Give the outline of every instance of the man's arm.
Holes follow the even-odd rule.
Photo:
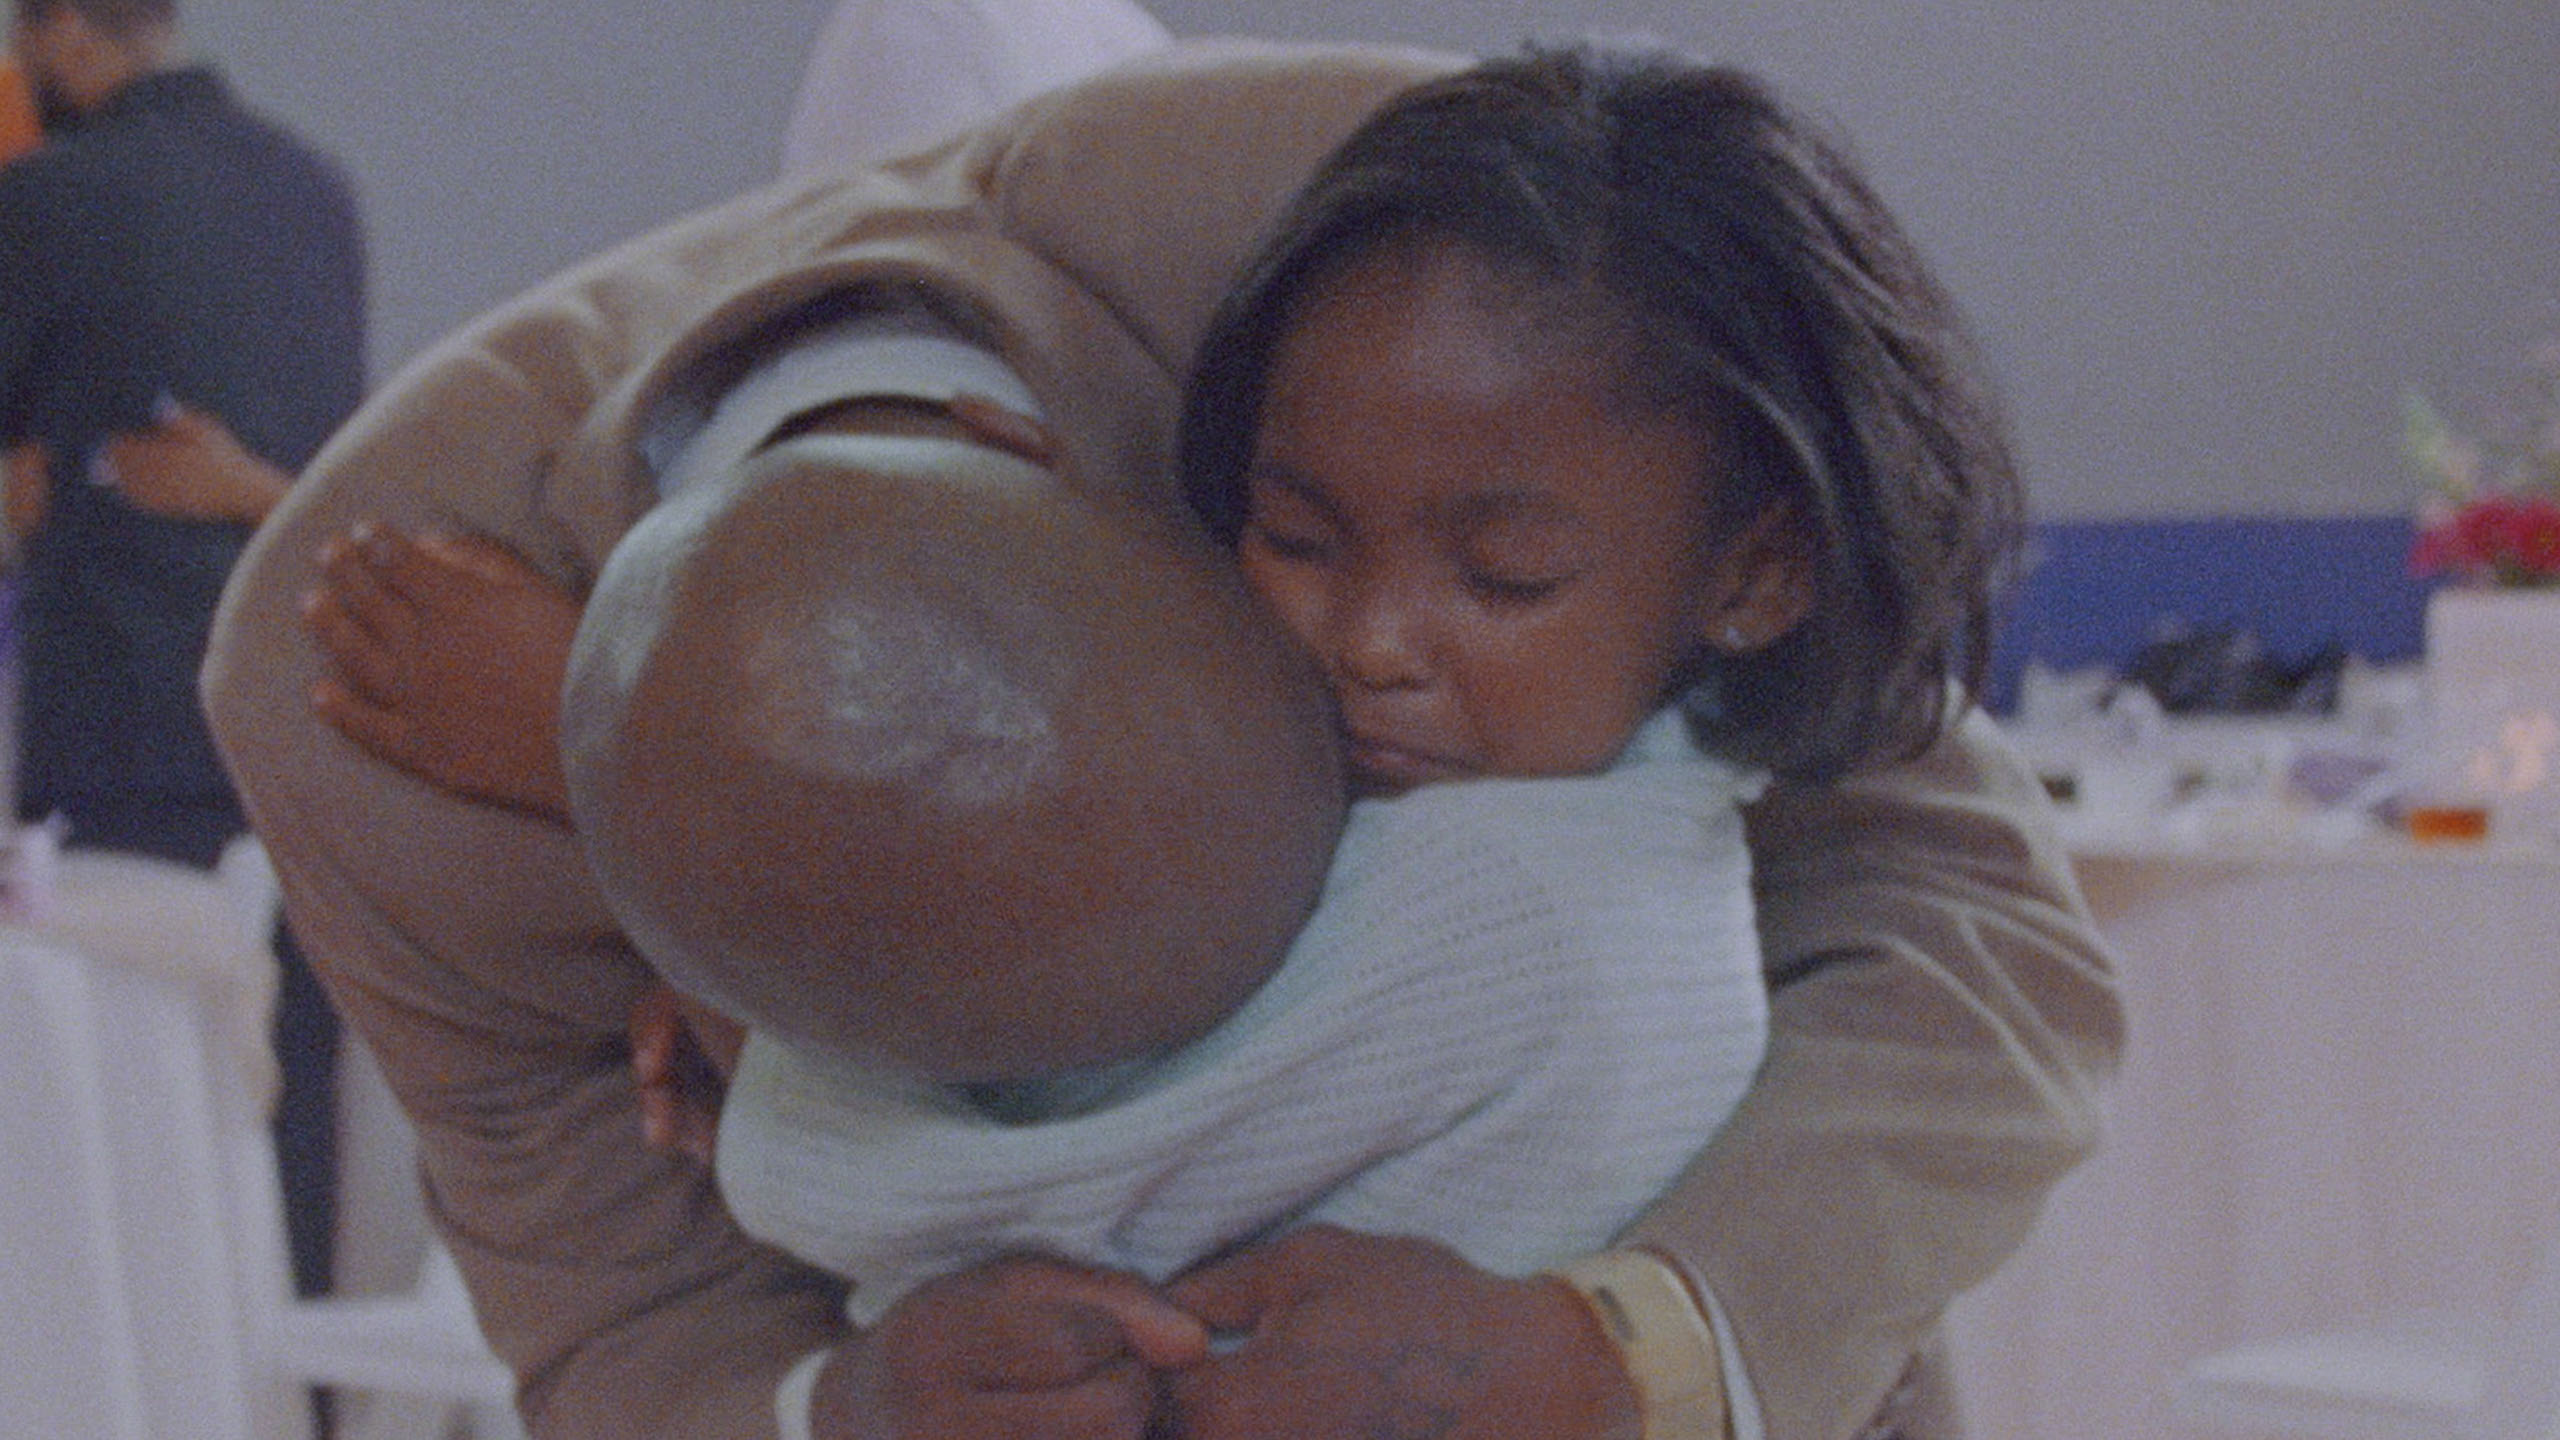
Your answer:
[[[0,167],[0,273],[10,277],[10,283],[0,287],[0,440],[13,444],[28,438],[23,432],[31,360],[40,316],[53,283],[41,230],[48,202],[33,166]]]
[[[1474,1271],[1394,1269],[1395,1241],[1319,1229],[1222,1263],[1198,1281],[1271,1322],[1245,1351],[1258,1365],[1213,1364],[1184,1390],[1186,1432],[1215,1440],[1366,1434],[1344,1409],[1381,1421],[1421,1405],[1467,1434],[1553,1440],[1562,1434],[1510,1388],[1555,1394],[1633,1381],[1653,1435],[1701,1440],[1721,1433],[1725,1405],[1713,1382],[1716,1345],[1683,1288],[1710,1294],[1734,1337],[1760,1432],[1774,1440],[1848,1440],[1884,1412],[1899,1435],[1934,1440],[1950,1432],[1927,1383],[1896,1389],[1956,1293],[1981,1278],[2022,1240],[2047,1190],[2091,1145],[2096,1090],[2121,1044],[2121,1012],[2106,959],[2045,821],[2041,793],[1986,720],[1977,717],[1920,761],[1825,790],[1775,793],[1751,814],[1765,951],[1775,979],[1769,1059],[1736,1114],[1679,1184],[1620,1238],[1686,1269],[1688,1287],[1639,1254],[1566,1267],[1581,1288],[1614,1292],[1584,1309],[1612,1330],[1613,1347],[1576,1338],[1571,1309],[1540,1309],[1530,1293],[1486,1292]],[[1416,1366],[1413,1337],[1427,1333],[1441,1370]]]
[[[2110,964],[2053,833],[2036,780],[1979,713],[1922,759],[1824,790],[1776,790],[1751,815],[1763,938],[1774,987],[1770,1054],[1751,1094],[1684,1181],[1625,1237],[1673,1256],[1713,1293],[1731,1325],[1770,1440],[1844,1440],[1869,1422],[1959,1292],[1981,1280],[2023,1240],[2049,1190],[2094,1144],[2097,1095],[2123,1043],[2123,1015]]]
[[[627,1062],[626,1013],[651,974],[610,924],[571,835],[539,818],[450,798],[362,754],[312,715],[308,695],[322,668],[299,615],[324,541],[362,518],[491,534],[575,592],[647,496],[620,470],[575,463],[588,413],[664,335],[723,285],[726,217],[700,222],[540,291],[430,355],[329,444],[251,547],[227,594],[207,664],[206,698],[216,731],[285,887],[289,915],[305,949],[417,1125],[432,1214],[462,1267],[491,1342],[520,1374],[526,1412],[538,1435],[768,1436],[774,1383],[794,1358],[839,1333],[837,1287],[738,1235],[700,1168],[644,1147]]]
[[[40,526],[49,504],[50,467],[47,452],[40,442],[28,441],[0,451],[0,531],[0,567],[15,564],[23,553],[24,546]]]
[[[0,448],[16,454],[39,440],[31,431],[31,395],[37,337],[54,283],[48,246],[41,235],[48,204],[33,165],[0,167],[0,274],[10,278],[0,286]],[[12,507],[25,503],[12,493]],[[40,463],[41,452],[30,452]]]
[[[50,460],[40,440],[29,432],[29,378],[39,310],[49,284],[36,231],[41,213],[27,167],[0,168],[0,274],[12,277],[0,290],[0,528],[0,567],[16,565],[43,518],[49,502]]]
[[[1013,175],[1003,132],[973,153],[835,190],[767,192],[595,260],[440,347],[388,388],[317,458],[253,544],[225,600],[205,677],[214,727],[277,866],[303,944],[417,1124],[433,1215],[457,1256],[491,1341],[524,1380],[523,1405],[537,1435],[744,1439],[774,1434],[774,1384],[799,1357],[844,1335],[835,1285],[743,1240],[698,1167],[645,1150],[628,1064],[625,1016],[649,974],[609,923],[570,835],[532,816],[457,800],[368,757],[312,715],[308,696],[323,670],[298,613],[324,542],[359,521],[489,535],[576,595],[649,496],[643,476],[608,473],[598,456],[655,375],[687,373],[724,337],[855,279],[860,268],[833,247],[870,233],[890,273],[953,265],[1020,299],[1002,306],[1072,426],[1064,447],[1091,472],[1160,475],[1172,408],[1168,360],[1129,343],[1114,291],[1081,292],[1077,260],[1109,268],[1140,290],[1168,256],[1183,255],[1203,277],[1182,296],[1203,312],[1246,237],[1321,146],[1308,134],[1303,161],[1270,157],[1267,188],[1234,178],[1239,147],[1220,148],[1199,204],[1219,214],[1223,252],[1195,256],[1116,221],[1151,197],[1093,198],[1093,186],[1034,162],[1057,186],[997,207],[1012,244],[981,236],[983,188]],[[1378,74],[1346,88],[1308,129],[1337,135],[1390,84]],[[1147,114],[1191,117],[1137,128],[1181,140],[1200,128],[1198,91],[1180,86]],[[1183,349],[1198,317],[1183,317],[1164,349]],[[1079,224],[1110,233],[1078,249]]]

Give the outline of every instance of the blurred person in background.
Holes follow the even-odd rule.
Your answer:
[[[12,55],[0,52],[0,164],[4,164],[35,148],[42,139],[41,124],[25,74]]]
[[[190,55],[173,0],[15,0],[11,46],[50,134],[46,145],[0,173],[0,443],[43,460],[12,467],[7,518],[18,540],[23,691],[17,744],[19,817],[62,816],[70,844],[208,867],[247,825],[197,705],[195,678],[219,594],[250,535],[295,472],[357,404],[363,388],[363,256],[354,194],[335,162],[237,102],[217,71]],[[298,1286],[325,1289],[333,1218],[335,1021],[308,975],[288,952],[277,1026],[286,1090],[278,1120]],[[240,463],[160,486],[123,475],[114,441],[166,427],[220,430]]]

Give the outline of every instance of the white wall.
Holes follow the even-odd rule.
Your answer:
[[[368,225],[377,378],[458,323],[581,257],[771,176],[800,63],[829,0],[415,0],[179,0],[191,40],[225,70],[242,94],[340,158],[354,174]]]
[[[2413,491],[2396,455],[2397,397],[2412,385],[2453,397],[2485,382],[2536,325],[2560,325],[2560,4],[2530,0],[1772,0],[1153,0],[1176,31],[1399,39],[1480,51],[1583,30],[1645,33],[1762,70],[1845,127],[1977,320],[2010,396],[2042,511],[2050,515],[2243,512],[2372,513],[2402,509]],[[760,178],[770,169],[796,63],[826,0],[742,0],[644,7],[627,0],[448,0],[360,9],[313,0],[191,0],[194,31],[251,93],[347,157],[362,179],[375,234],[380,354],[394,357],[570,259]]]

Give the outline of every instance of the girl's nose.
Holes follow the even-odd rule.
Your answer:
[[[1337,616],[1332,654],[1333,667],[1342,682],[1366,690],[1385,690],[1419,685],[1428,676],[1427,646],[1419,607],[1405,590],[1387,579],[1365,577],[1353,586]]]

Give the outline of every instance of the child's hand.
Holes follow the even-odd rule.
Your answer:
[[[743,1027],[661,983],[648,990],[633,1007],[628,1024],[633,1072],[645,1143],[652,1148],[682,1153],[706,1165],[713,1163],[720,1109],[744,1039]]]
[[[1206,1357],[1208,1338],[1200,1323],[1164,1302],[1135,1277],[1022,1256],[932,1281],[901,1300],[862,1340],[832,1361],[819,1383],[812,1425],[817,1435],[916,1440],[1144,1440],[1157,1421],[1162,1373],[1197,1364]]]
[[[322,584],[304,599],[304,616],[332,672],[313,687],[312,706],[324,721],[379,758],[458,795],[518,807],[566,824],[567,804],[559,747],[559,698],[580,606],[499,544],[482,539],[431,534],[413,539],[387,527],[366,523],[326,543],[321,553]]]

